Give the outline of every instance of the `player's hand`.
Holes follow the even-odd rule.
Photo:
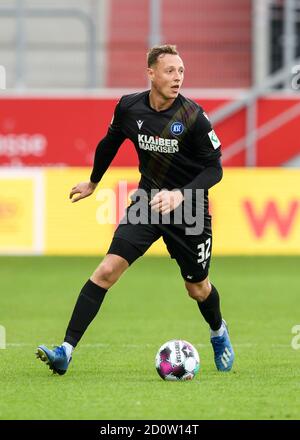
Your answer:
[[[89,196],[93,193],[97,185],[96,183],[90,182],[81,182],[74,186],[71,191],[69,197],[72,201],[72,203],[77,202],[77,201]],[[79,194],[77,197],[73,198],[74,194]]]
[[[176,209],[182,202],[184,198],[183,193],[182,195],[181,191],[177,190],[172,191],[162,190],[154,196],[150,203],[151,209],[162,214],[167,214]]]

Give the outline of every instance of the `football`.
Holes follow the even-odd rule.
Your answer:
[[[184,340],[180,340],[171,340],[163,344],[159,349],[156,355],[155,362],[156,369],[160,377],[165,380],[172,381],[179,381],[191,380],[194,378],[200,367],[200,360],[198,352],[192,344]]]

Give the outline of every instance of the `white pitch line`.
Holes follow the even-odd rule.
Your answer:
[[[107,348],[115,346],[119,346],[123,348],[148,348],[157,347],[157,344],[120,344],[98,343],[88,343],[80,345],[80,348]],[[244,343],[242,344],[234,344],[233,343],[234,347],[241,348],[265,347],[267,346],[273,348],[286,348],[291,347],[290,344],[269,344],[271,345],[265,344]],[[9,347],[35,347],[36,344],[27,342],[21,343],[15,342],[17,343],[7,343],[6,346]],[[192,344],[196,347],[206,348],[211,346],[211,344]],[[42,344],[47,346],[52,347],[58,344],[50,343]]]

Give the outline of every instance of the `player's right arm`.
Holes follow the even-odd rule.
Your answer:
[[[73,187],[68,198],[72,199],[72,202],[76,202],[91,195],[94,191],[116,154],[121,145],[126,138],[121,128],[122,115],[121,106],[121,99],[115,109],[114,115],[106,135],[98,144],[95,152],[93,169],[90,178],[90,182],[83,182],[79,183]],[[73,198],[77,193],[77,196]]]

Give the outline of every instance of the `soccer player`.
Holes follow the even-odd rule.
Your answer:
[[[234,359],[234,352],[230,341],[226,324],[221,315],[219,295],[217,289],[209,280],[208,274],[210,265],[212,241],[211,218],[208,211],[208,189],[220,181],[222,174],[220,143],[207,116],[199,105],[179,93],[184,79],[184,65],[175,46],[171,45],[155,46],[147,54],[148,67],[147,71],[151,86],[150,91],[123,96],[116,106],[113,119],[106,135],[99,143],[96,149],[93,168],[89,182],[82,182],[73,187],[69,197],[75,202],[89,196],[93,193],[124,140],[128,138],[133,142],[139,158],[139,169],[141,176],[138,192],[143,191],[144,196],[139,199],[147,199],[146,221],[136,222],[127,220],[136,215],[138,199],[132,201],[126,212],[125,221],[121,221],[116,230],[107,254],[83,287],[76,303],[62,344],[52,350],[43,345],[38,346],[37,356],[55,372],[61,375],[65,373],[72,358],[73,351],[99,310],[107,292],[132,263],[146,252],[153,242],[162,237],[172,258],[177,262],[188,293],[196,302],[199,309],[210,328],[210,335],[216,368],[221,371],[231,371]],[[204,225],[197,233],[188,233],[185,216],[181,223],[175,221],[175,212],[190,205],[193,214],[202,206]],[[205,195],[199,202],[197,191]],[[154,213],[158,216],[158,221],[151,221]],[[168,216],[171,221],[163,221]]]

